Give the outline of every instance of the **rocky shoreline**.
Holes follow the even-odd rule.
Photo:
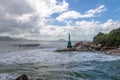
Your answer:
[[[116,55],[120,56],[120,48],[115,49],[107,50],[105,53],[107,54]]]
[[[120,55],[120,48],[118,47],[111,47],[103,46],[100,44],[98,44],[96,45],[91,42],[86,42],[80,41],[76,43],[70,48],[66,48],[60,49],[55,50],[55,52],[64,52],[71,51],[84,52],[91,52],[98,51],[103,52],[107,54],[118,55]]]

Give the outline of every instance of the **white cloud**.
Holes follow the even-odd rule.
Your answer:
[[[57,21],[65,21],[63,20],[68,19],[75,18],[73,19],[79,18],[80,15],[79,12],[73,11],[68,11],[63,13],[55,19],[59,20]]]
[[[42,37],[42,39],[49,39],[47,38],[57,39],[62,38],[67,39],[67,36],[70,31],[72,39],[73,40],[92,40],[92,39],[97,33],[102,32],[107,33],[111,31],[113,29],[119,28],[120,26],[120,22],[109,19],[110,20],[105,21],[107,22],[101,23],[102,22],[91,20],[93,21],[76,21],[75,25],[73,26],[57,26],[51,25],[45,26],[40,29],[40,37]]]
[[[92,9],[86,12],[86,14],[88,14],[92,17],[96,14],[100,13],[106,10],[104,5],[102,5],[97,8],[96,9]]]
[[[108,20],[108,21],[103,24],[99,25],[101,26],[101,31],[105,33],[107,33],[113,29],[120,28],[120,22],[119,21],[115,21],[111,19]]]
[[[16,17],[17,22],[23,23],[29,21],[31,16],[33,16],[33,14],[24,14],[21,16]]]
[[[85,14],[81,14],[81,13],[73,10],[71,11],[67,11],[63,13],[56,18],[56,20],[61,21],[63,21],[67,19],[73,19],[82,18],[86,18],[95,17],[95,15],[100,13],[106,10],[104,5],[99,6],[98,8],[89,10],[90,11],[85,12]]]
[[[60,13],[64,11],[67,11],[68,9],[69,4],[65,1],[64,0],[61,2],[56,1],[58,0],[27,0],[36,11],[36,14],[40,16],[41,17],[49,17],[51,14],[56,13]]]
[[[90,39],[99,32],[101,32],[99,31],[107,33],[111,30],[120,27],[120,23],[119,21],[115,21],[111,19],[103,23],[102,23],[98,21],[79,21],[73,22],[75,21],[69,20],[65,21],[67,19],[71,19],[84,18],[93,17],[102,12],[105,11],[105,6],[103,5],[99,6],[98,8],[87,11],[85,14],[82,14],[78,12],[73,10],[71,11],[69,11],[69,4],[64,0],[60,2],[57,0],[11,0],[11,2],[10,4],[8,0],[0,0],[0,35],[5,35],[15,37],[19,37],[33,39],[57,39],[61,38],[68,39],[66,38],[69,32],[71,33],[72,40],[77,40],[75,39],[82,40],[86,40]],[[54,19],[51,18],[52,13],[53,14],[55,13],[62,14],[55,18],[59,21],[63,21],[67,24],[67,26],[63,26],[59,25],[55,26],[54,23]],[[53,24],[53,25],[51,24],[52,22]],[[14,5],[15,3],[15,7]],[[72,23],[72,27],[71,25]],[[24,6],[21,6],[22,5]]]
[[[107,20],[106,22],[102,23],[98,21],[77,21],[76,24],[77,29],[79,29],[79,33],[78,31],[79,35],[82,35],[80,36],[84,38],[84,36],[89,36],[89,39],[92,39],[96,34],[100,32],[107,33],[114,29],[119,28],[120,26],[120,22],[119,21],[115,21],[111,19]]]

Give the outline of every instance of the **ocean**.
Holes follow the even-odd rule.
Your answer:
[[[110,55],[105,54],[101,52],[58,52],[54,52],[54,50],[66,47],[67,43],[68,42],[56,41],[0,41],[0,80],[13,80],[22,74],[26,74],[30,80],[120,80],[120,56]],[[41,44],[38,46],[19,46],[19,44]],[[16,45],[17,43],[17,47]]]

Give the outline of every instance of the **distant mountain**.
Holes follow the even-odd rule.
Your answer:
[[[26,40],[28,39],[16,38],[12,38],[8,36],[0,36],[0,41],[17,41]]]

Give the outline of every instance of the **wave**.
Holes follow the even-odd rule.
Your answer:
[[[4,63],[8,64],[15,63],[35,63],[39,62],[46,63],[65,63],[74,62],[89,61],[107,61],[116,60],[120,59],[120,56],[107,55],[102,53],[90,52],[73,52],[59,53],[51,51],[48,49],[35,49],[33,50],[26,50],[18,52],[9,52],[2,54],[0,54],[0,63]]]
[[[0,79],[3,80],[12,80],[19,76],[20,75],[25,73],[26,74],[32,79],[30,80],[36,80],[40,79],[47,80],[47,79],[52,80],[60,80],[64,79],[71,80],[101,80],[105,79],[108,80],[112,79],[113,80],[117,80],[119,75],[119,66],[120,56],[107,55],[102,53],[94,52],[65,52],[61,53],[53,52],[53,50],[49,49],[35,49],[33,50],[28,50],[12,52],[8,52],[0,54]],[[116,79],[113,79],[114,78]]]

